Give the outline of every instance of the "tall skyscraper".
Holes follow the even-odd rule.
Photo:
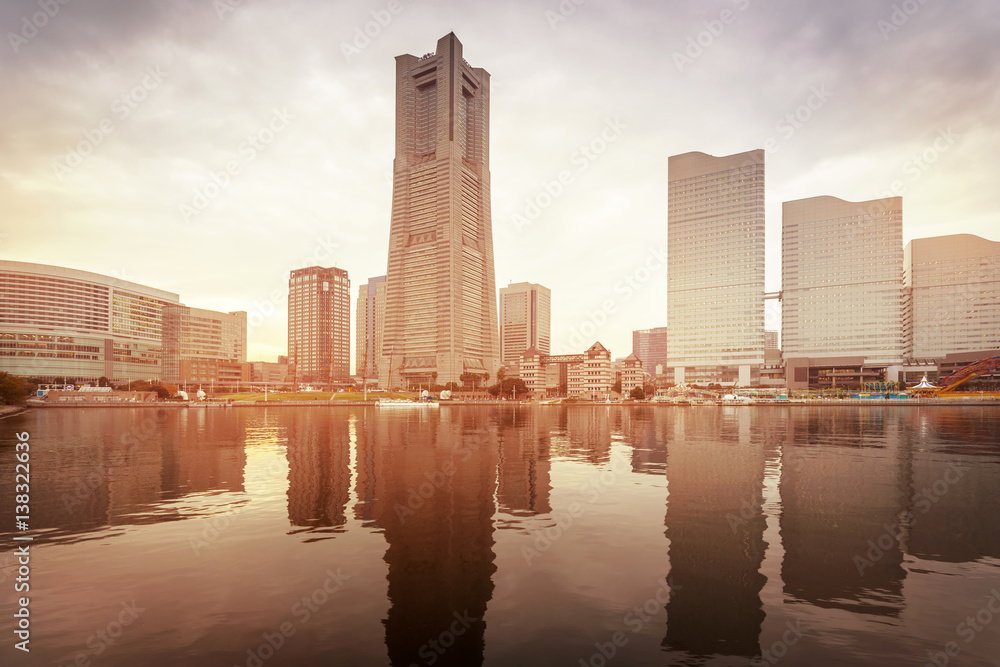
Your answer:
[[[377,379],[380,353],[384,326],[386,276],[380,276],[369,279],[367,283],[360,286],[356,310],[356,374],[369,379]]]
[[[495,375],[500,362],[490,200],[489,143],[489,75],[483,68],[473,68],[462,58],[462,45],[452,32],[439,40],[435,53],[422,56],[404,55],[396,57],[396,142],[393,172],[393,196],[388,258],[385,325],[379,379],[389,387],[415,382],[458,382],[463,373]]]
[[[664,372],[667,366],[668,327],[659,327],[655,328],[633,331],[633,353],[642,363],[642,369],[655,378],[657,374],[656,366],[662,366]]]
[[[851,357],[857,361],[854,365],[884,366],[901,363],[903,350],[903,295],[902,198],[896,197],[855,203],[828,196],[783,202],[782,239],[782,351],[786,361],[797,358],[822,358],[827,360],[817,365],[836,365],[835,359]]]
[[[756,150],[718,158],[697,151],[668,158],[668,367],[673,369],[674,382],[712,382],[750,384],[764,360],[764,150]]]
[[[550,353],[551,323],[551,294],[549,289],[541,285],[521,281],[500,289],[500,344],[502,364],[510,368],[517,366],[523,353],[530,347],[534,346],[539,352],[546,355]]]
[[[348,380],[350,376],[349,324],[350,320],[350,282],[346,271],[335,267],[325,268],[315,266],[292,271],[289,279],[288,327],[289,375],[295,377],[297,382],[323,383]]]
[[[940,358],[950,354],[1000,349],[1000,243],[969,234],[956,234],[930,238],[914,239],[904,248],[904,277],[905,297],[904,322],[905,356],[912,358]]]

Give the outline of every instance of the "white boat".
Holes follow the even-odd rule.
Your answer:
[[[439,408],[440,404],[433,401],[416,401],[404,399],[381,399],[376,402],[377,407],[410,408],[418,408],[422,407]]]

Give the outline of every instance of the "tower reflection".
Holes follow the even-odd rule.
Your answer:
[[[759,572],[766,545],[763,538],[765,520],[762,513],[765,452],[762,443],[749,441],[751,412],[746,408],[723,408],[713,415],[672,407],[673,437],[667,453],[668,499],[666,517],[666,534],[669,539],[670,580],[674,589],[667,608],[667,630],[663,645],[670,650],[700,656],[758,656],[761,624],[765,616],[759,595],[766,578]]]
[[[429,414],[429,410],[381,414],[371,427],[370,453],[359,447],[360,470],[366,468],[373,500],[360,505],[384,531],[387,547],[389,611],[384,621],[388,654],[392,665],[430,664],[471,666],[483,664],[485,612],[493,591],[494,555],[493,522],[498,443],[496,425],[492,424],[488,409],[441,409]]]
[[[780,486],[783,508],[780,523],[785,554],[781,570],[786,594],[820,607],[892,616],[898,615],[902,607],[903,555],[899,542],[900,519],[908,503],[909,449],[899,441],[898,413],[877,408],[846,411],[837,407],[796,411],[788,426]]]

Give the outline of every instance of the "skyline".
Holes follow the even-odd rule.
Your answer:
[[[0,178],[0,257],[97,272],[184,295],[187,306],[266,315],[248,334],[248,361],[285,354],[288,274],[305,265],[338,266],[352,277],[352,310],[361,284],[384,273],[390,220],[394,111],[394,57],[404,53],[423,54],[440,35],[453,31],[465,45],[468,59],[490,71],[492,198],[497,287],[526,280],[552,289],[552,352],[581,352],[598,339],[619,358],[631,351],[631,330],[666,325],[666,267],[656,263],[666,249],[667,156],[696,150],[718,156],[765,149],[766,291],[780,289],[781,202],[822,195],[853,201],[903,195],[903,240],[965,232],[996,241],[995,206],[989,185],[999,174],[1000,125],[993,86],[1000,47],[993,42],[1000,11],[982,2],[955,9],[929,2],[892,24],[894,2],[764,6],[730,1],[651,10],[636,4],[580,4],[568,17],[555,14],[559,6],[472,7],[459,18],[443,3],[375,3],[361,7],[295,2],[286,10],[253,2],[165,8],[109,2],[62,6],[31,38],[10,39],[39,9],[37,2],[7,2],[0,11],[8,42],[0,48],[0,79],[18,105],[5,105]],[[572,334],[610,298],[616,305],[595,335],[572,347]],[[65,172],[67,145],[96,144],[80,165]],[[780,329],[780,318],[769,304],[765,328]],[[375,35],[366,45],[358,36],[367,25]],[[649,275],[630,292],[624,280]],[[628,44],[629,49],[592,48],[596,44]]]

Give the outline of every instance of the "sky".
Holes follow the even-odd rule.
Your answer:
[[[1000,4],[991,1],[895,0],[524,1],[481,3],[405,0],[349,2],[238,0],[4,0],[0,5],[0,258],[82,269],[174,292],[190,307],[248,311],[248,359],[272,361],[286,350],[288,272],[313,264],[347,269],[355,299],[360,284],[386,272],[394,143],[395,55],[431,53],[439,38],[453,31],[463,44],[466,61],[491,73],[491,180],[496,283],[537,282],[552,289],[552,353],[579,352],[598,339],[618,358],[631,352],[631,330],[666,325],[666,212],[668,156],[696,150],[717,156],[766,148],[766,290],[780,290],[781,202],[824,194],[856,202],[894,194],[903,196],[904,240],[964,232],[999,241],[1000,118]],[[780,328],[778,304],[769,300],[765,328]]]

